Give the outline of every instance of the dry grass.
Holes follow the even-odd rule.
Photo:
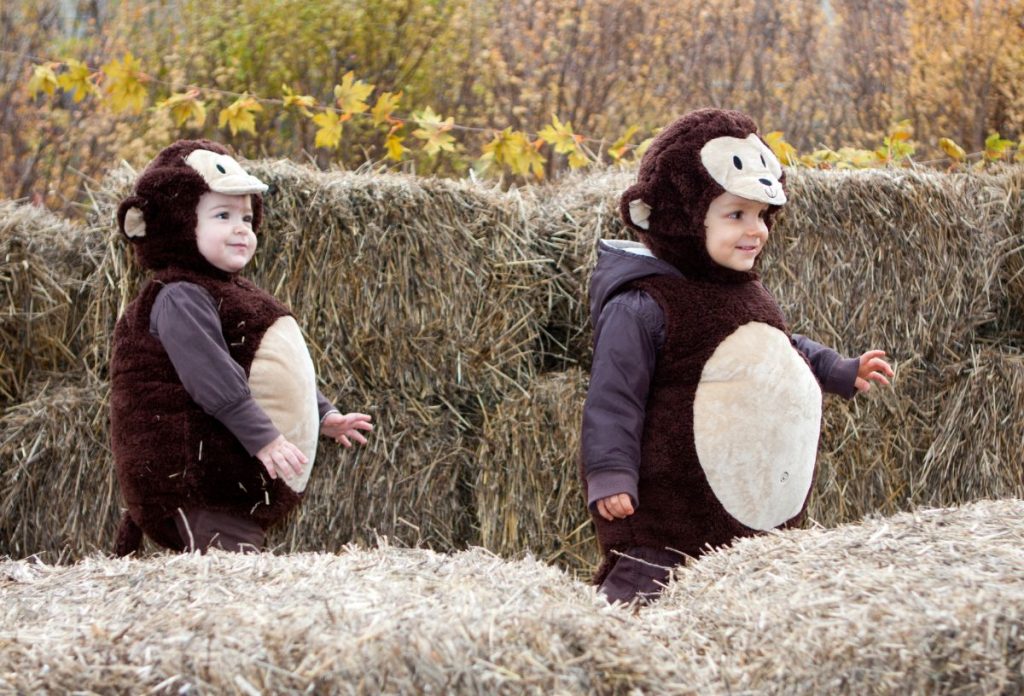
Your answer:
[[[880,518],[833,530],[795,530],[748,540],[680,569],[660,602],[638,611],[605,604],[589,587],[532,558],[508,562],[477,548],[447,556],[423,549],[347,548],[339,554],[162,556],[133,561],[92,556],[70,567],[26,561],[0,562],[0,690],[16,692],[210,693],[693,694],[1011,694],[1024,689],[1024,584],[1024,501],[1008,500]]]

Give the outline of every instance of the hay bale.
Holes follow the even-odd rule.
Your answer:
[[[366,395],[361,402],[374,417],[375,428],[366,446],[356,445],[351,451],[322,438],[303,504],[289,520],[275,528],[268,539],[268,546],[282,552],[317,551],[338,551],[351,542],[373,543],[382,536],[394,544],[427,547],[446,551],[461,549],[476,541],[469,481],[472,450],[460,424],[448,409],[405,399],[399,392]]]
[[[413,693],[878,694],[949,694],[1016,693],[1024,688],[1024,589],[1018,574],[1024,563],[1024,501],[980,502],[960,509],[920,511],[831,530],[795,530],[744,540],[677,571],[661,601],[638,611],[607,605],[588,587],[533,559],[505,561],[478,548],[447,556],[425,550],[348,548],[340,554],[161,556],[140,560],[88,558],[72,567],[0,560],[0,689],[18,692],[76,691]]]
[[[474,495],[481,544],[492,551],[507,557],[517,557],[527,552],[586,578],[591,574],[598,560],[597,546],[578,475],[581,418],[588,380],[580,370],[572,369],[561,373],[548,373],[538,377],[521,393],[512,395],[486,416],[476,457],[477,467]]]
[[[1024,691],[1024,586],[1019,579],[1024,563],[1024,500],[981,501],[958,509],[922,510],[833,529],[803,530],[745,539],[726,551],[714,553],[678,572],[662,600],[643,615],[648,632],[687,656],[699,650],[714,670],[709,679],[716,693],[855,694],[1009,694]]]
[[[914,482],[921,493],[918,497],[931,505],[953,505],[983,497],[1024,497],[1024,421],[1020,416],[1024,411],[1024,354],[1016,350],[978,346],[963,363],[946,367],[950,386],[939,394],[940,411],[937,415],[934,438]]]
[[[543,333],[541,347],[545,369],[556,370],[577,365],[589,371],[592,350],[588,298],[589,281],[597,258],[597,244],[600,239],[636,239],[631,230],[622,223],[618,211],[619,196],[635,180],[635,172],[614,168],[588,175],[570,175],[549,187],[534,191],[534,203],[529,224],[535,230],[533,239],[537,255],[549,260],[550,281],[544,285],[547,323],[542,328]]]
[[[999,234],[1006,241],[992,250],[1001,260],[1001,290],[1004,298],[998,333],[1001,339],[1020,345],[1024,344],[1024,166],[1017,166],[1007,170],[1005,191],[1002,196],[996,196],[998,202],[1002,203],[1002,210],[997,207],[990,223],[999,227]]]
[[[46,561],[73,560],[94,552],[111,549],[120,513],[120,498],[110,452],[107,421],[109,389],[106,384],[91,379],[71,380],[65,374],[52,374],[47,380],[33,384],[33,396],[5,410],[0,418],[0,492],[0,554],[18,558],[40,553]]]
[[[368,445],[350,450],[322,439],[303,505],[293,516],[272,530],[267,545],[281,552],[338,550],[351,541],[374,542],[380,535],[405,546],[425,545],[444,550],[463,548],[475,541],[468,475],[471,450],[459,424],[446,408],[405,401],[398,393],[381,393],[364,402],[375,417],[376,427]],[[92,379],[70,384],[62,374],[40,384],[33,397],[7,410],[0,419],[0,459],[11,464],[0,469],[3,493],[0,497],[0,553],[19,558],[42,553],[49,560],[75,561],[97,551],[111,551],[123,507],[109,447],[109,385]],[[143,553],[160,551],[147,541]]]
[[[89,351],[92,341],[78,331],[88,294],[87,278],[94,270],[97,262],[96,237],[90,229],[72,223],[41,208],[9,201],[0,201],[0,405],[17,403],[27,395],[26,388],[33,370],[54,371],[83,369],[83,355]]]
[[[342,555],[232,556],[216,552],[206,556],[155,557],[142,562],[91,558],[69,569],[25,563],[0,563],[0,688],[23,692],[49,691],[266,693],[445,694],[581,693],[590,692],[625,693],[630,685],[667,671],[669,652],[661,646],[645,647],[641,623],[624,611],[610,609],[587,588],[569,581],[562,573],[530,559],[509,563],[478,549],[451,556],[385,547],[372,550],[348,549]],[[633,660],[620,647],[630,645],[666,666]]]

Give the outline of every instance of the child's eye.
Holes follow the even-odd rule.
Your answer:
[[[229,215],[228,212],[224,211],[216,214],[215,213],[215,218],[225,220],[229,219]]]
[[[244,216],[243,217],[243,221],[246,223],[251,225],[254,219],[252,215],[246,215]]]
[[[729,213],[727,217],[731,219],[738,220],[742,218],[742,211],[735,211],[731,213]]]

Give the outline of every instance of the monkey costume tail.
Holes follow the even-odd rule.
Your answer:
[[[115,554],[119,557],[123,557],[138,551],[141,546],[143,534],[141,529],[126,510],[123,516],[117,534],[115,549]]]

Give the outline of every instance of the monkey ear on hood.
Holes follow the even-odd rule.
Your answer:
[[[620,200],[620,214],[624,222],[635,229],[644,230],[649,230],[649,220],[652,208],[644,199],[646,193],[641,184],[636,184],[625,191]]]
[[[146,227],[143,212],[146,205],[146,200],[140,196],[134,195],[122,201],[118,209],[117,216],[119,231],[131,240],[146,236]]]

